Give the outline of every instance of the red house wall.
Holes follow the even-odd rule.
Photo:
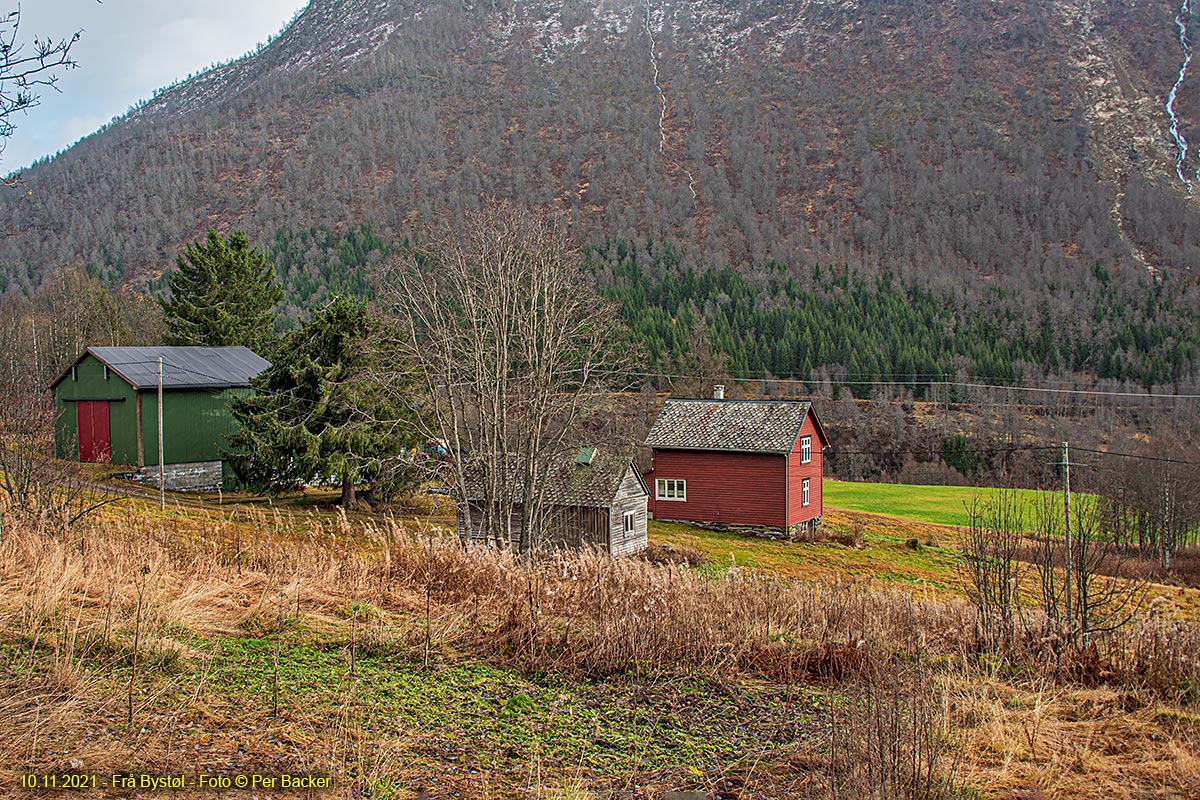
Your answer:
[[[647,476],[653,496],[650,505],[656,519],[772,526],[783,527],[785,515],[785,460],[784,455],[702,451],[654,450],[654,469]],[[686,501],[657,500],[657,479],[686,479]]]
[[[823,515],[822,479],[823,475],[823,444],[813,421],[813,417],[810,413],[805,419],[789,459],[788,492],[790,496],[788,525],[794,525]],[[801,463],[800,439],[810,435],[812,444],[811,459],[808,463]],[[810,504],[806,507],[802,505],[802,480],[806,477],[810,479]]]

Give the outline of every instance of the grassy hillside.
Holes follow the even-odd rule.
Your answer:
[[[827,515],[825,540],[815,542],[792,542],[753,537],[738,533],[713,531],[685,524],[651,521],[649,530],[651,542],[700,553],[705,562],[704,570],[715,574],[730,568],[745,568],[783,577],[799,579],[832,579],[873,580],[962,594],[960,574],[956,566],[956,543],[952,535],[923,524],[912,524],[899,520],[878,520],[862,514],[832,512]]]

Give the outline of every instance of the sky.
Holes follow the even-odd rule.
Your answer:
[[[70,52],[79,68],[59,71],[58,90],[42,87],[39,105],[13,118],[17,128],[0,155],[0,172],[5,174],[28,165],[37,158],[59,152],[127,110],[140,99],[150,99],[154,90],[218,62],[242,55],[280,30],[308,0],[204,0],[200,3],[161,0],[0,0],[0,15],[21,8],[20,42],[30,42],[33,37],[63,39],[83,31]]]

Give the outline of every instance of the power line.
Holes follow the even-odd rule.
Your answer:
[[[314,400],[296,395],[292,392],[284,391],[275,391],[263,389],[254,389],[255,396],[264,396],[287,397],[297,402],[310,404],[316,406],[324,403],[320,400]],[[208,374],[195,369],[172,363],[163,359],[163,366],[182,372],[209,379],[219,383],[227,383],[227,379]],[[140,364],[147,364],[158,365],[158,360],[151,361],[124,361],[121,365]],[[222,387],[178,387],[166,386],[167,389],[184,388],[204,389],[215,391]],[[241,388],[239,387],[224,387],[228,388]]]
[[[1200,466],[1200,462],[1109,450],[1104,450],[1075,446],[1076,451],[1105,456],[1112,456],[1147,461],[1177,464],[1184,466]],[[829,451],[832,456],[853,455],[942,455],[942,449],[845,450],[831,447]],[[1010,453],[1028,451],[1059,450],[1058,445],[1014,445],[1000,447],[972,448],[973,452],[980,454]],[[258,395],[286,396],[295,401],[317,405],[322,402],[296,396],[292,393],[264,390],[255,390]],[[1122,396],[1190,398],[1200,399],[1200,395],[1141,395],[1130,393],[1109,393],[1074,390],[1083,394],[1118,394]],[[220,382],[224,379],[190,368],[172,364],[164,360],[163,365],[188,373]],[[1015,388],[1010,387],[939,381],[937,385],[950,385],[1000,389]],[[659,373],[644,373],[626,372],[626,374],[654,377],[676,377],[699,378],[704,376],[667,375]],[[158,364],[158,360],[146,361],[123,362],[129,364]],[[782,379],[778,382],[806,384],[802,381]],[[733,380],[754,381],[765,380],[760,378],[748,379],[732,378]],[[886,382],[890,385],[912,385],[898,382]],[[1042,391],[1072,391],[1043,389]],[[1086,466],[1078,463],[1073,466]]]
[[[1200,394],[1177,394],[1146,392],[1124,392],[1097,390],[1065,389],[984,384],[964,382],[948,382],[948,385],[965,388],[975,388],[1009,390],[1046,393],[1097,396],[1195,400],[1200,399]]]
[[[845,450],[834,447],[830,447],[827,452],[835,456],[849,455],[942,455],[945,448],[925,449],[913,449],[905,450],[901,449],[885,450]],[[1024,451],[1057,450],[1058,446],[1046,445],[1015,445],[1013,446],[982,448],[972,448],[972,452],[977,454],[992,453],[1010,453]]]
[[[953,387],[958,388],[1085,396],[1149,399],[1200,400],[1200,394],[1177,394],[1167,393],[1077,389],[997,384],[950,380],[945,376],[930,373],[921,375],[920,380],[849,379],[828,379],[831,384],[847,386]],[[700,380],[713,377],[693,374],[627,370],[615,370],[595,369],[592,373],[637,377]],[[807,387],[824,382],[816,380],[807,381],[793,378],[777,378],[728,376],[724,379],[740,383],[760,383],[767,382]],[[220,382],[225,380],[190,368],[164,361],[164,365],[185,372]],[[123,364],[142,364],[157,365],[157,361],[128,361]]]
[[[1102,450],[1088,448],[1077,446],[1072,446],[1075,450],[1099,455],[1120,457],[1148,461],[1191,466],[1200,466],[1200,462],[1164,457],[1114,451]]]
[[[1188,466],[1200,466],[1200,462],[1117,451],[1094,449],[1072,445],[1072,450],[1105,456],[1112,456]],[[943,456],[944,448],[930,449],[861,450],[845,450],[831,447],[826,451],[833,456],[856,455],[930,455]],[[971,448],[971,452],[978,454],[1009,453],[1025,451],[1029,452],[1050,450],[1058,451],[1060,446],[1050,445],[1015,445],[1005,447]],[[1088,465],[1071,462],[1072,466],[1084,467]],[[1061,462],[1051,462],[1057,465]]]
[[[1120,397],[1154,399],[1200,400],[1200,394],[1175,394],[1171,393],[1076,389],[983,383],[940,378],[935,374],[928,374],[912,380],[842,379],[828,378],[829,383],[846,386],[901,386],[905,387],[928,386],[942,386],[959,388],[1107,397]],[[727,376],[728,380],[743,383],[770,382],[808,387],[825,382],[821,380],[805,380],[790,378]],[[691,374],[619,370],[609,374],[670,379],[690,379],[699,380],[712,377]]]

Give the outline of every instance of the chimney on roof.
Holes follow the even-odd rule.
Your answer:
[[[724,400],[724,394],[725,386],[719,384],[714,386],[713,397],[714,400]]]

